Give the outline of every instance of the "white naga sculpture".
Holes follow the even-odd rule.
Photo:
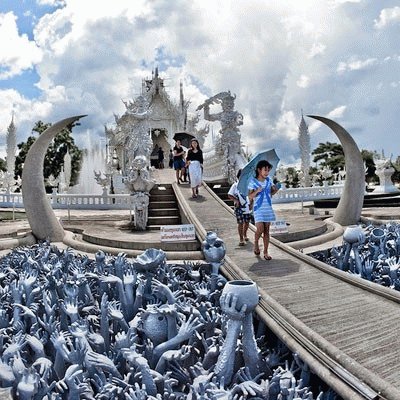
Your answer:
[[[236,97],[231,95],[230,91],[226,92],[222,92],[208,99],[196,109],[199,110],[204,109],[204,119],[211,121],[220,121],[221,125],[221,139],[218,143],[216,150],[216,153],[223,155],[226,161],[225,170],[225,175],[231,183],[235,181],[236,177],[237,163],[237,155],[241,153],[241,137],[239,131],[238,126],[243,125],[243,116],[240,112],[234,111],[234,101]],[[210,114],[210,104],[221,104],[222,112],[214,114]]]
[[[147,157],[140,155],[135,157],[132,163],[128,178],[125,183],[125,184],[132,196],[133,210],[134,220],[133,222],[135,230],[146,230],[148,218],[149,192],[155,184],[155,181],[151,178],[147,163]]]
[[[107,173],[104,174],[104,176],[102,176],[102,172],[101,171],[97,171],[93,170],[96,182],[97,183],[102,187],[103,191],[103,196],[107,196],[108,194],[108,188],[110,187],[111,181],[111,174]]]

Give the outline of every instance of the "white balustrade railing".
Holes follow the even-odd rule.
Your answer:
[[[311,201],[324,199],[337,198],[341,196],[343,192],[344,184],[342,185],[337,185],[309,187],[289,188],[283,188],[276,193],[273,197],[273,203],[287,203],[292,202]]]
[[[131,196],[127,194],[101,195],[80,194],[48,194],[48,199],[53,209],[100,209],[104,210],[115,209],[131,209]],[[333,198],[339,198],[342,194],[344,185],[334,185],[330,186],[308,187],[281,189],[273,197],[273,203],[283,203],[309,201]],[[0,193],[0,207],[9,208],[13,207],[18,208],[24,208],[22,193]]]
[[[76,194],[48,194],[47,197],[53,209],[101,209],[105,210],[112,209],[131,209],[131,196],[128,194],[119,194],[103,196],[104,195]],[[0,193],[0,207],[7,207],[24,208],[22,193],[14,193],[8,194],[4,193]]]

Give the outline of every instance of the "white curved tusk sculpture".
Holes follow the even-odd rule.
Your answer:
[[[45,130],[37,139],[28,151],[24,165],[22,176],[22,193],[25,210],[33,234],[38,240],[62,241],[65,233],[63,228],[56,217],[54,212],[47,198],[44,182],[43,167],[46,152],[50,143],[57,134],[63,129],[86,115],[80,115],[67,118],[59,121]]]
[[[341,126],[328,118],[312,115],[307,116],[318,120],[329,126],[339,139],[343,148],[345,159],[346,177],[345,179],[344,190],[334,214],[333,221],[338,223],[344,226],[356,224],[359,222],[363,205],[365,189],[365,174],[364,165],[360,150],[351,135]]]

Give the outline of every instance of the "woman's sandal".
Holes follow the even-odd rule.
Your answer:
[[[244,238],[245,242],[248,242],[250,239],[247,237]]]
[[[238,246],[245,246],[245,242],[239,242]]]
[[[268,254],[264,254],[264,259],[268,261],[273,259],[272,258],[269,254]]]
[[[260,254],[260,250],[254,250],[254,254],[257,256],[261,255]]]

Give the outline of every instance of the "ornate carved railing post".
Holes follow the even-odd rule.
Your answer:
[[[131,166],[128,178],[125,184],[132,196],[133,212],[133,228],[136,230],[146,230],[148,218],[148,211],[150,191],[155,184],[155,180],[151,179],[147,161],[145,156],[136,156],[131,165]]]

